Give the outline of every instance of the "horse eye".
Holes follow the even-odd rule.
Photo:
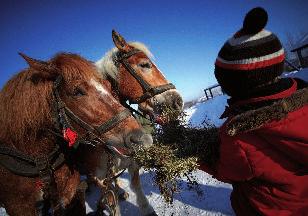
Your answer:
[[[84,96],[85,95],[85,91],[79,87],[75,88],[73,92],[73,96],[80,97],[80,96]]]
[[[143,63],[139,64],[140,67],[149,69],[153,66],[148,62]]]

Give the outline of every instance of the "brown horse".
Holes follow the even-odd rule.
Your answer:
[[[121,35],[114,31],[112,31],[112,37],[116,47],[106,53],[104,57],[96,63],[97,69],[101,72],[103,76],[111,82],[113,91],[116,98],[123,104],[128,100],[131,103],[137,103],[142,112],[150,115],[153,119],[158,119],[166,107],[175,111],[182,111],[183,102],[182,98],[173,85],[169,83],[161,72],[151,60],[152,55],[145,45],[139,42],[127,43]],[[149,203],[141,187],[139,173],[139,168],[137,164],[129,158],[120,160],[118,168],[123,168],[127,167],[131,177],[131,188],[136,194],[137,203],[140,208],[142,215],[156,215],[154,209]]]
[[[0,202],[5,208],[9,215],[37,215],[48,212],[49,206],[55,215],[61,215],[64,209],[69,207],[73,201],[80,181],[79,169],[76,165],[81,162],[86,162],[86,173],[95,173],[97,168],[105,159],[101,153],[108,150],[123,156],[130,153],[131,146],[151,142],[151,137],[143,133],[135,119],[110,95],[110,85],[100,77],[92,63],[75,54],[60,53],[47,62],[36,60],[21,54],[29,64],[29,68],[17,74],[5,85],[0,94]],[[72,213],[76,215],[85,215],[85,209],[81,208],[78,213]],[[43,207],[39,204],[44,203]]]
[[[102,59],[96,62],[96,65],[100,73],[112,83],[113,90],[120,101],[123,102],[130,101],[128,102],[138,104],[141,111],[149,115],[155,119],[161,115],[165,108],[171,109],[175,111],[181,111],[183,107],[183,100],[181,96],[175,88],[175,86],[168,82],[162,73],[151,60],[153,56],[146,46],[139,42],[127,43],[123,37],[113,30],[112,35],[113,40],[116,47],[106,53]]]

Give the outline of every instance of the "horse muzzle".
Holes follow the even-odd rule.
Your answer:
[[[152,145],[153,144],[153,140],[151,135],[146,133],[142,130],[137,130],[130,132],[125,138],[125,146],[129,147],[127,148],[142,147],[148,147]]]

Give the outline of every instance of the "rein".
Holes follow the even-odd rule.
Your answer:
[[[129,64],[127,59],[132,56],[143,51],[141,51],[137,49],[134,49],[129,52],[118,51],[114,60],[116,64],[121,63],[133,77],[137,80],[144,90],[145,92],[139,97],[135,99],[130,101],[130,103],[134,103],[138,104],[143,102],[157,95],[169,90],[174,89],[175,89],[175,86],[171,83],[170,83],[163,85],[153,87],[137,73],[135,69]]]

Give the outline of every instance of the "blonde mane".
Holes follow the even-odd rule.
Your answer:
[[[96,62],[95,63],[96,66],[99,72],[105,79],[107,76],[107,75],[111,77],[115,80],[116,80],[118,72],[118,70],[115,64],[114,60],[115,56],[118,51],[119,50],[115,47],[114,47],[104,55],[101,59]],[[129,45],[145,53],[145,54],[148,58],[153,59],[154,57],[152,53],[149,50],[143,43],[139,42],[129,42]]]

